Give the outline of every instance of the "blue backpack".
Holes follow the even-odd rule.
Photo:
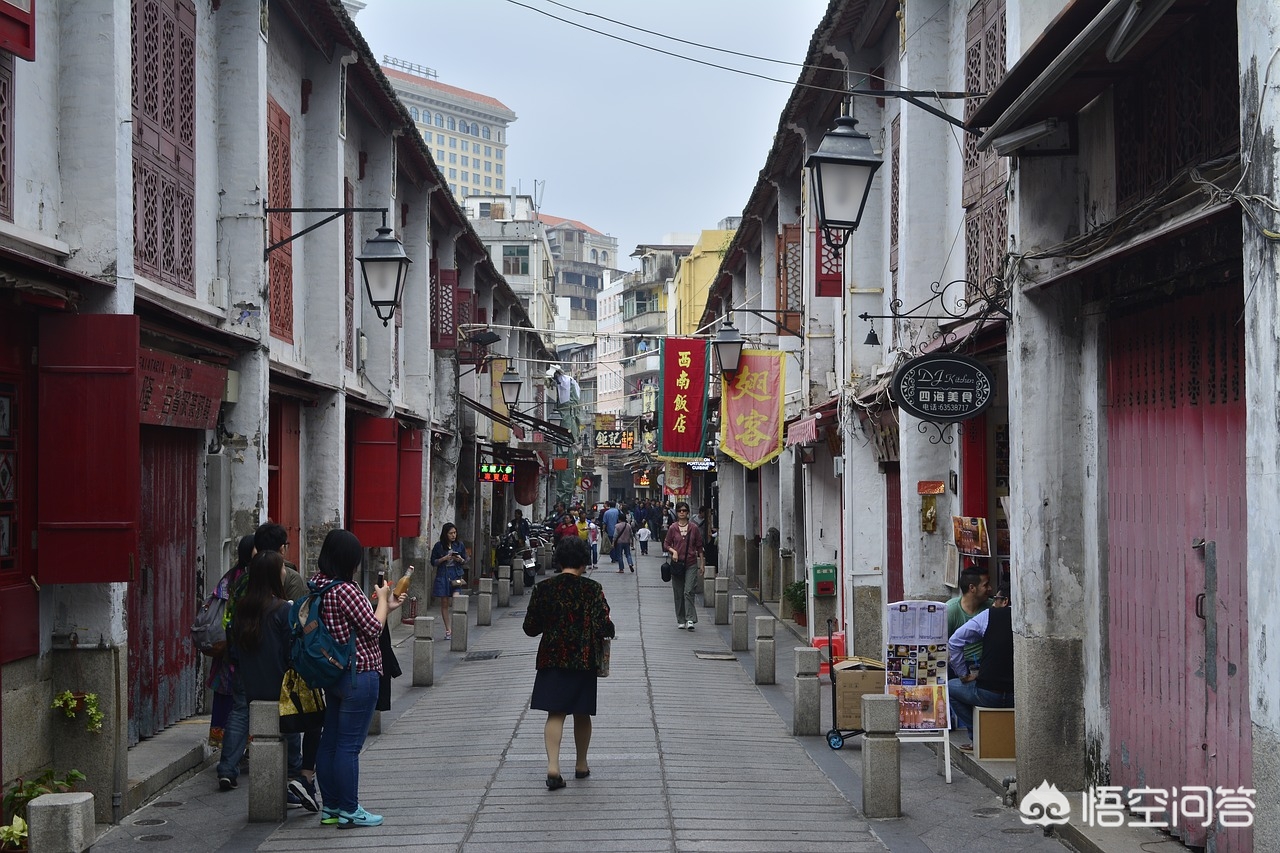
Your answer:
[[[311,688],[326,688],[335,684],[343,673],[354,664],[355,654],[354,634],[346,645],[338,644],[320,617],[320,600],[322,596],[343,581],[334,581],[319,588],[311,584],[309,594],[292,605],[289,618],[292,640],[290,652],[293,667]]]

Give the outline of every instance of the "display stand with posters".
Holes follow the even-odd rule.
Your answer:
[[[947,630],[946,607],[944,603],[930,600],[909,600],[889,604],[887,608],[886,693],[899,697],[900,725],[899,739],[903,742],[940,742],[943,746],[941,755],[947,784],[951,782],[950,741],[949,737],[950,719],[947,685]]]

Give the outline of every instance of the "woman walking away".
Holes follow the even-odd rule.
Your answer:
[[[359,802],[359,758],[377,702],[383,664],[378,642],[389,613],[399,608],[404,599],[394,597],[389,583],[376,588],[376,609],[353,579],[363,561],[364,550],[358,538],[348,530],[334,529],[327,534],[318,557],[318,571],[310,581],[315,589],[340,582],[321,596],[319,616],[337,644],[347,644],[354,638],[355,658],[349,670],[343,673],[335,684],[325,689],[326,713],[316,770],[324,800],[322,823],[345,828],[382,825],[383,817],[366,811]]]
[[[261,551],[250,562],[246,587],[237,604],[228,634],[230,649],[247,701],[279,701],[284,674],[290,668],[289,653],[292,635],[288,624],[289,604],[284,592],[285,560],[278,551]],[[287,798],[289,806],[303,806],[313,812],[318,810],[314,784],[303,776],[302,734],[286,734],[288,776]]]
[[[689,520],[689,504],[680,501],[676,510],[676,521],[668,527],[663,546],[669,557],[672,566],[671,583],[674,593],[677,628],[693,631],[697,620],[697,612],[694,596],[697,581],[702,571],[703,553],[704,547],[700,529]]]
[[[613,637],[615,632],[602,586],[598,582],[582,576],[591,556],[586,540],[567,536],[556,547],[556,558],[561,568],[560,575],[535,585],[523,625],[527,636],[542,636],[536,658],[537,669],[530,708],[549,712],[544,732],[547,761],[546,787],[553,791],[566,786],[560,772],[559,753],[566,716],[572,714],[576,752],[575,779],[591,776],[587,757],[592,731],[592,718],[597,710],[597,673],[606,637]]]
[[[442,528],[440,538],[431,552],[430,561],[436,572],[432,593],[440,604],[441,616],[445,629],[445,639],[451,639],[451,629],[450,612],[452,597],[460,592],[464,585],[456,582],[460,580],[465,581],[465,566],[468,558],[465,546],[458,538],[457,527],[451,523],[445,523]]]
[[[239,766],[248,744],[248,707],[234,670],[226,640],[215,644],[207,651],[201,650],[212,658],[207,685],[214,691],[211,715],[209,745],[221,749],[217,772],[220,790],[225,792],[238,787]],[[248,570],[254,553],[254,535],[242,536],[238,543],[237,552],[238,560],[220,579],[213,594],[225,602],[223,630],[228,628],[232,611],[231,593],[234,586]]]

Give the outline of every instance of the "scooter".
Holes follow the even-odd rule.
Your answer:
[[[521,562],[525,587],[530,588],[535,584],[537,566],[536,549],[544,544],[542,539],[531,536],[527,542],[526,547],[517,551],[516,556]]]

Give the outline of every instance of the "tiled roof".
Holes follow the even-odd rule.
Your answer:
[[[427,78],[383,65],[382,70],[389,78],[410,83],[421,88],[434,90],[442,93],[464,98],[489,105],[514,115],[511,110],[495,98],[456,87],[441,83],[439,81]]]
[[[565,224],[575,227],[579,229],[598,236],[605,236],[600,232],[593,228],[577,220],[553,216],[539,213],[537,218],[545,225],[552,228]]]

